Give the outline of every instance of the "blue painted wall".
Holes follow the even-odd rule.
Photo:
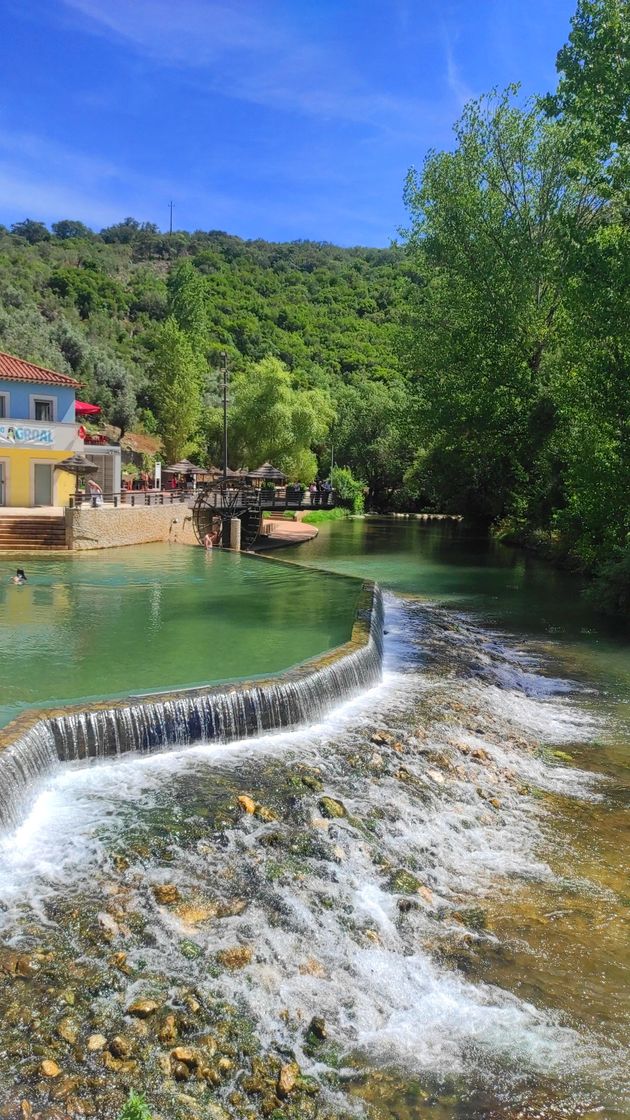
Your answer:
[[[31,419],[30,410],[30,396],[46,398],[55,397],[56,403],[54,421],[60,423],[75,423],[75,412],[74,408],[75,392],[73,388],[52,385],[10,381],[4,381],[0,379],[0,393],[9,395],[7,418],[24,420]]]

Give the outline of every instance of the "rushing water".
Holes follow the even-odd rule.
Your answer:
[[[0,956],[0,1000],[5,1008],[0,1035],[0,1094],[10,1118],[33,1115],[114,1117],[129,1085],[144,1086],[156,1115],[169,1117],[373,1115],[381,1120],[547,1120],[627,1117],[627,882],[622,828],[627,797],[623,782],[630,672],[624,642],[584,603],[576,581],[453,527],[365,521],[328,527],[292,558],[379,580],[387,587],[385,681],[308,728],[230,745],[213,745],[59,772],[0,853],[0,932],[14,956]],[[300,1081],[287,1100],[275,1097],[275,1067],[294,1058],[313,1081]],[[179,1041],[212,1066],[207,1075],[168,1056]],[[139,996],[158,1005],[146,1020],[124,1014]],[[62,1073],[48,1082],[39,1069],[43,1057],[55,1059]],[[87,1048],[94,1033],[108,1040],[105,1050]]]

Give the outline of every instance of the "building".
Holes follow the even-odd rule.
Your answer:
[[[63,460],[76,453],[84,454],[84,429],[75,421],[75,394],[80,384],[68,375],[55,372],[0,351],[0,505],[19,507],[48,506],[65,506],[76,487],[76,476],[55,467]]]

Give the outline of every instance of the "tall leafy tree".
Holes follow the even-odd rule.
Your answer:
[[[195,350],[201,354],[207,344],[208,328],[208,319],[206,305],[207,294],[203,277],[190,261],[186,260],[180,263],[171,271],[168,281],[169,307],[170,314],[175,318],[181,330],[186,333]]]
[[[456,150],[429,154],[421,175],[409,173],[405,198],[412,219],[406,242],[416,276],[412,323],[407,335],[407,359],[414,392],[418,446],[423,448],[425,465],[437,502],[490,517],[518,511],[530,501],[546,503],[538,485],[538,460],[556,424],[547,359],[554,342],[562,296],[562,244],[595,220],[597,208],[587,184],[573,181],[567,173],[563,129],[547,121],[535,106],[519,107],[514,86],[505,93],[469,103],[455,129]]]
[[[232,402],[229,414],[229,435],[230,461],[233,466],[245,465],[253,469],[268,460],[283,470],[293,479],[310,482],[317,474],[317,458],[312,449],[325,440],[334,414],[328,395],[320,390],[296,390],[292,375],[277,358],[265,358],[251,367],[235,373],[230,390]],[[208,432],[211,455],[216,458],[219,452],[220,415],[217,409],[208,415]]]
[[[156,416],[167,459],[171,462],[179,460],[189,451],[197,435],[201,414],[202,369],[188,337],[182,330],[172,315],[157,328],[152,358],[152,391]]]

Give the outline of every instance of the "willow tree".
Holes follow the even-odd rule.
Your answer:
[[[317,459],[313,449],[324,443],[334,414],[327,394],[320,390],[299,389],[291,372],[276,358],[267,357],[234,374],[230,388],[229,435],[230,459],[232,466],[245,465],[252,469],[267,461],[284,470],[291,479],[309,483],[317,474]],[[207,432],[211,455],[218,455],[220,420],[219,410],[211,410],[207,419]]]

